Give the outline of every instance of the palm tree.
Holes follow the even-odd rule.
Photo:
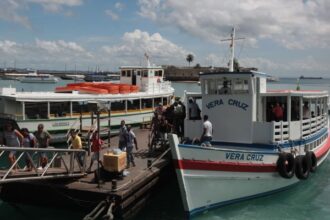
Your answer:
[[[194,58],[194,56],[192,54],[188,54],[186,58],[186,59],[189,64],[190,67],[190,63],[193,62]]]

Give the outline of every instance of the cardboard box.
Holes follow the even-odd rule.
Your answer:
[[[126,152],[121,152],[120,154],[116,155],[111,152],[110,152],[103,154],[103,166],[106,171],[111,172],[120,172],[124,170],[125,169],[127,164],[126,159]]]

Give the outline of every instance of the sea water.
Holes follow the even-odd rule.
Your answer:
[[[330,159],[326,159],[320,168],[318,168],[316,173],[311,174],[311,178],[298,184],[290,189],[279,193],[211,210],[196,216],[192,219],[205,220],[265,220],[263,219],[272,220],[282,219],[291,220],[330,219]],[[176,178],[174,178],[167,181],[151,198],[145,208],[133,219],[151,219],[166,220],[183,219],[184,215],[182,203],[178,186]],[[80,211],[63,208],[58,208],[11,204],[4,202],[0,200],[0,219],[23,220],[31,219],[36,220],[47,219],[56,220],[61,219],[80,220],[87,214],[88,210],[80,209]],[[17,81],[0,81],[0,87],[9,86],[15,87],[19,91],[45,91],[52,90],[57,86],[64,85],[70,81],[60,81],[56,84],[24,84]],[[328,90],[330,94],[330,79],[315,79],[309,80],[305,79],[299,81],[300,89],[309,90]],[[296,89],[297,85],[297,80],[292,78],[283,78],[278,82],[268,83],[269,89]],[[196,83],[178,83],[171,83],[176,90],[174,95],[183,97],[184,90],[196,92],[200,90],[200,86]],[[44,198],[47,199],[47,194]]]

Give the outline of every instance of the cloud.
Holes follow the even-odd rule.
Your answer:
[[[27,0],[28,2],[33,3],[39,4],[42,5],[45,10],[52,12],[57,12],[61,10],[63,6],[70,6],[68,7],[78,6],[83,4],[83,0]]]
[[[171,42],[163,37],[158,33],[150,34],[146,32],[137,29],[132,32],[126,32],[123,36],[120,44],[112,46],[103,46],[101,50],[115,59],[117,58],[120,60],[127,60],[130,62],[135,62],[146,52],[148,53],[152,60],[158,64],[181,64],[185,62],[185,57],[189,52],[181,47]],[[181,56],[182,62],[180,59]]]
[[[101,36],[100,37],[94,36],[91,40],[104,44],[96,49],[94,46],[92,51],[78,43],[73,41],[35,39],[35,42],[25,43],[20,43],[8,40],[0,41],[0,57],[4,57],[5,61],[16,60],[20,67],[46,68],[51,69],[60,69],[66,64],[77,64],[77,67],[91,67],[97,65],[104,69],[108,69],[117,70],[120,65],[140,65],[144,60],[144,53],[146,52],[150,55],[151,62],[159,65],[166,64],[174,64],[181,65],[186,63],[185,59],[187,54],[192,52],[186,50],[172,42],[166,39],[158,33],[151,34],[137,29],[131,32],[126,32],[122,37],[119,43],[111,45],[110,41]],[[86,45],[89,42],[85,41]],[[104,45],[106,43],[110,45]]]
[[[115,8],[120,11],[124,9],[125,7],[125,5],[124,4],[120,2],[116,2],[115,4]]]
[[[0,20],[3,20],[12,22],[17,23],[29,29],[31,29],[31,24],[28,18],[28,17],[25,16],[20,14],[20,10],[21,11],[26,8],[26,4],[21,0],[1,0],[0,3]]]
[[[7,61],[16,60],[20,67],[31,67],[40,68],[57,69],[62,66],[66,63],[68,64],[79,63],[80,65],[87,64],[93,64],[97,59],[93,53],[87,50],[80,45],[75,42],[70,42],[61,40],[53,41],[49,41],[37,39],[36,38],[35,42],[29,43],[24,43],[24,44],[6,40],[4,41],[0,41],[0,57],[4,58],[1,60]]]
[[[270,0],[266,1],[260,0],[252,0],[240,1],[224,0],[220,1],[214,0],[195,1],[185,0],[139,0],[140,7],[139,12],[140,16],[150,19],[160,25],[166,25],[175,26],[181,30],[197,37],[213,42],[218,43],[223,38],[228,37],[231,26],[237,26],[239,35],[249,38],[266,39],[270,39],[287,48],[294,49],[303,49],[311,47],[315,47],[326,48],[330,46],[330,21],[330,1],[322,0]]]
[[[267,73],[271,75],[285,77],[297,77],[301,75],[309,75],[317,73],[317,74],[325,77],[329,77],[326,74],[330,68],[330,63],[326,61],[318,59],[312,56],[301,58],[294,58],[289,60],[279,61],[275,61],[264,57],[260,57],[256,56],[256,57],[243,58],[237,59],[241,67],[255,67],[259,71]],[[221,57],[215,54],[210,53],[212,54],[208,54],[203,62],[208,66],[226,66],[228,62],[228,57]]]
[[[19,24],[26,28],[31,29],[32,25],[28,17],[23,14],[29,9],[29,5],[34,4],[38,4],[42,6],[46,11],[53,12],[58,12],[62,11],[63,7],[71,7],[78,6],[83,4],[83,0],[0,0],[0,20],[3,20]],[[67,16],[72,16],[72,12],[69,11],[64,13]]]
[[[37,39],[36,40],[36,47],[47,51],[51,53],[59,53],[64,52],[67,50],[71,50],[69,51],[80,53],[85,52],[85,49],[76,43],[74,42],[67,42],[62,40],[54,41],[44,41]]]
[[[17,43],[12,41],[6,40],[4,41],[0,41],[0,52],[7,54],[11,54],[15,53],[16,49]]]
[[[111,10],[109,9],[108,8],[105,12],[106,15],[110,16],[112,20],[118,20],[119,18],[119,16]]]

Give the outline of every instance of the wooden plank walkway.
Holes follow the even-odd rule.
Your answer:
[[[28,203],[32,202],[27,198],[32,198],[37,205],[39,201],[42,204],[49,203],[58,205],[65,204],[64,199],[72,200],[75,203],[83,203],[85,208],[88,206],[93,208],[98,203],[108,197],[115,199],[115,204],[114,213],[116,217],[125,218],[134,215],[138,212],[147,200],[151,193],[155,190],[157,185],[165,174],[169,174],[168,170],[170,162],[168,155],[164,157],[160,158],[159,157],[166,154],[161,151],[156,151],[150,155],[148,145],[148,138],[150,131],[146,129],[133,128],[134,133],[136,134],[139,150],[134,152],[136,166],[129,168],[126,176],[115,176],[108,173],[103,174],[102,181],[100,185],[94,180],[95,174],[91,173],[87,174],[83,177],[72,180],[42,181],[33,181],[4,184],[0,195],[3,200],[13,202],[18,201]],[[112,137],[110,142],[111,148],[105,147],[102,151],[101,155],[110,150],[118,147],[118,137]],[[40,199],[38,196],[43,189],[48,196],[48,201],[46,202],[44,196],[40,195]],[[152,168],[148,168],[148,159],[154,162]],[[50,170],[55,173],[59,171],[57,167]],[[89,165],[91,156],[88,156],[86,165]],[[96,170],[97,165],[95,161],[92,170]],[[116,189],[113,188],[112,181],[116,182]],[[106,142],[103,146],[108,146]],[[84,211],[88,214],[88,209]]]

